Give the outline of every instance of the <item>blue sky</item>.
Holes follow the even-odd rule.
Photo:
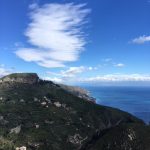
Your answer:
[[[15,72],[37,72],[41,78],[52,80],[57,82],[61,82],[69,84],[79,84],[83,83],[92,84],[135,84],[149,84],[150,78],[150,13],[150,1],[146,0],[81,0],[20,0],[0,0],[0,16],[1,20],[0,25],[0,77]]]

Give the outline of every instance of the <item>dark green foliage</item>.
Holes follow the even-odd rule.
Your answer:
[[[103,135],[101,135],[94,141],[93,141],[92,145],[87,145],[85,150],[149,150],[150,148],[150,126],[140,125],[135,123],[133,124],[125,124],[118,126],[115,127],[105,131]]]
[[[92,140],[93,136],[98,133],[122,124],[133,123],[145,126],[143,122],[135,117],[125,112],[115,109],[108,107],[98,105],[84,99],[79,98],[63,89],[58,85],[51,82],[39,80],[37,83],[31,84],[15,82],[10,82],[0,83],[0,137],[1,137],[0,141],[1,145],[0,149],[7,150],[11,150],[17,147],[26,146],[28,150],[74,150],[81,149],[87,143]],[[17,133],[11,132],[11,130],[20,126],[21,127],[21,131]],[[20,77],[20,74],[9,75],[18,77]]]

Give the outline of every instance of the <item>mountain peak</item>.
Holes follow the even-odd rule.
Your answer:
[[[35,73],[14,73],[9,75],[8,75],[1,78],[0,81],[1,83],[6,82],[11,82],[20,83],[24,83],[33,84],[38,82],[39,80],[39,78],[37,74]]]

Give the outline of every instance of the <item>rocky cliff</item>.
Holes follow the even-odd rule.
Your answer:
[[[59,84],[61,88],[62,88],[67,91],[78,97],[86,100],[89,101],[96,103],[96,99],[90,96],[89,91],[86,90],[80,87],[75,86],[71,86],[62,84]]]
[[[39,82],[39,78],[37,74],[35,73],[13,73],[15,74],[11,74],[0,79],[0,83],[7,83],[5,82],[14,83],[24,83],[33,84]]]

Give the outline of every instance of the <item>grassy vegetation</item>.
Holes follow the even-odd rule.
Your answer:
[[[93,142],[92,147],[91,145],[87,145],[86,148],[86,150],[126,150],[124,149],[131,150],[129,149],[136,150],[149,150],[150,148],[150,126],[141,125],[133,123],[129,123],[131,124],[123,124],[110,129],[106,131],[105,131],[103,135]]]
[[[33,149],[42,150],[76,150],[82,148],[87,142],[91,141],[94,135],[106,129],[111,128],[119,124],[135,123],[141,125],[145,125],[142,121],[131,115],[125,112],[115,109],[108,107],[101,106],[77,97],[56,85],[51,82],[43,81],[33,84],[17,83],[13,84],[9,83],[4,83],[0,84],[0,137],[1,137],[0,141],[1,145],[0,149],[7,150],[11,150],[15,148],[15,147],[26,146],[28,150],[35,150]],[[18,133],[12,133],[9,131],[21,125],[21,131]],[[55,101],[56,102],[62,105],[60,107],[55,105]]]

